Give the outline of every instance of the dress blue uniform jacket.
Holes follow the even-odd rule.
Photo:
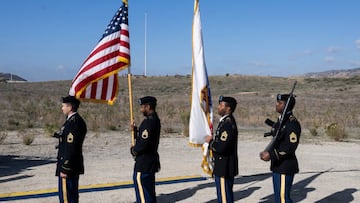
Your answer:
[[[220,122],[216,131],[214,139],[210,142],[209,147],[213,152],[214,162],[214,166],[213,175],[221,177],[235,177],[238,173],[238,159],[237,152],[238,132],[236,123],[233,115],[226,115]]]
[[[136,154],[134,170],[137,172],[154,173],[158,172],[160,168],[160,161],[158,152],[158,148],[160,136],[160,131],[161,127],[160,120],[156,112],[153,113],[145,117],[145,118],[140,125],[136,133],[136,143],[133,150],[134,150]]]
[[[269,152],[271,159],[271,171],[275,172],[275,173],[291,175],[299,172],[298,161],[295,152],[298,146],[301,132],[301,128],[300,124],[296,118],[291,114],[286,115],[284,119],[284,124],[281,129],[275,142],[273,150]]]
[[[60,172],[62,172],[70,176],[76,176],[74,175],[84,174],[84,164],[83,160],[82,147],[83,143],[87,130],[86,123],[78,113],[75,113],[68,118],[65,122],[60,131],[54,134],[54,138],[55,137],[59,138],[58,152],[57,159],[57,163],[56,176],[59,176]]]

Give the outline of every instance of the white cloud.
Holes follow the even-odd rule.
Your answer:
[[[302,55],[309,55],[313,54],[313,51],[311,50],[304,50],[302,53]]]
[[[253,65],[257,67],[265,67],[269,65],[265,63],[260,61],[252,61],[248,63],[251,65]]]
[[[328,53],[335,53],[340,51],[341,49],[341,48],[333,46],[328,47],[326,50]]]
[[[350,60],[352,61],[348,61],[348,62],[350,65],[351,66],[360,66],[360,61]]]
[[[355,41],[356,47],[360,49],[360,39],[358,39]]]
[[[287,58],[291,61],[300,60],[298,59],[303,59],[303,57],[309,56],[313,55],[314,51],[313,51],[309,49],[310,50],[304,50],[300,52],[293,55],[291,55]]]
[[[335,58],[334,57],[326,56],[324,59],[325,62],[329,63],[333,63],[335,60]]]
[[[66,68],[62,65],[58,65],[56,68],[57,71],[62,71]]]

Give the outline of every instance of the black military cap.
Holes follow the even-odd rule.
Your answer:
[[[287,101],[290,95],[288,94],[277,94],[277,101]]]
[[[62,103],[70,103],[78,107],[80,105],[80,101],[74,96],[72,96],[68,95],[70,96],[62,97]]]
[[[228,103],[232,111],[234,111],[236,107],[237,103],[236,99],[232,97],[230,97],[220,96],[219,99],[219,104],[220,102],[224,102]]]
[[[157,100],[155,97],[150,96],[146,96],[141,98],[138,100],[138,102],[140,105],[147,104],[156,104]]]

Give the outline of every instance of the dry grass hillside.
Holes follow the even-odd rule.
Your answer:
[[[217,100],[220,95],[227,95],[235,97],[238,101],[238,106],[234,114],[240,129],[250,130],[261,129],[260,133],[268,129],[263,122],[267,118],[276,119],[277,115],[274,111],[276,93],[289,93],[294,81],[298,81],[295,92],[297,100],[295,114],[303,126],[303,134],[312,138],[319,137],[330,137],[337,140],[360,140],[359,126],[360,122],[360,76],[345,78],[311,78],[305,77],[295,78],[229,75],[227,76],[210,76],[215,122],[216,126],[218,118],[216,114]],[[14,83],[0,83],[0,101],[1,109],[0,132],[3,136],[8,131],[29,132],[33,129],[43,129],[47,135],[53,132],[65,122],[61,110],[60,97],[67,95],[71,81],[50,81],[48,82]],[[134,76],[132,81],[133,91],[135,121],[140,122],[142,118],[136,100],[144,95],[152,95],[158,98],[158,106],[157,110],[162,121],[162,128],[163,134],[175,133],[186,135],[190,106],[191,76],[168,76],[150,77]],[[86,119],[89,129],[96,132],[112,130],[128,130],[129,120],[129,107],[127,81],[126,77],[120,77],[120,89],[117,100],[113,106],[83,102],[78,112]]]

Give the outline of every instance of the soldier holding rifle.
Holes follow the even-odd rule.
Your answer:
[[[286,203],[292,203],[290,193],[295,173],[299,172],[298,162],[295,153],[298,145],[301,132],[301,126],[299,122],[294,116],[292,111],[295,105],[295,98],[292,93],[294,88],[290,94],[278,94],[276,104],[276,112],[282,114],[276,123],[269,122],[268,119],[266,123],[273,126],[272,134],[274,137],[272,141],[264,151],[260,153],[260,158],[264,161],[271,161],[271,166],[270,168],[272,172],[275,203],[285,202]],[[264,136],[268,134],[266,132]]]

